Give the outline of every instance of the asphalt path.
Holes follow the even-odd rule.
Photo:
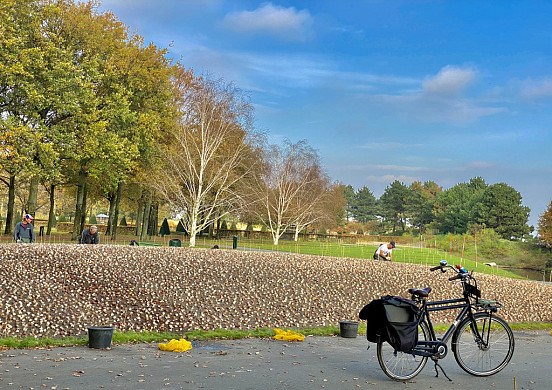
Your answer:
[[[304,342],[286,342],[269,339],[218,340],[194,343],[194,348],[184,353],[161,352],[156,344],[115,345],[110,350],[99,350],[82,347],[0,351],[0,389],[183,389],[189,390],[198,389],[220,390],[235,389],[428,389],[552,389],[552,337],[548,331],[515,332],[516,349],[510,364],[498,374],[485,378],[474,377],[461,370],[451,353],[440,363],[453,382],[448,381],[442,374],[436,377],[431,359],[419,376],[408,382],[395,382],[387,378],[378,365],[375,345],[368,343],[362,335],[356,338],[326,337],[307,337]]]

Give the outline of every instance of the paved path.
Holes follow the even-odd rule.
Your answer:
[[[407,383],[390,381],[383,373],[377,362],[374,345],[367,351],[368,342],[362,337],[351,339],[336,337],[307,337],[303,343],[284,342],[268,339],[256,339],[198,342],[193,349],[185,353],[163,353],[157,349],[157,344],[116,345],[110,350],[95,350],[84,347],[59,348],[36,350],[0,350],[0,389],[7,389],[184,389],[188,390],[199,389],[365,389],[459,389],[463,390],[496,389],[514,389],[514,377],[519,389],[552,389],[552,337],[548,331],[536,332],[516,332],[516,350],[510,365],[497,375],[486,378],[476,378],[462,371],[450,353],[441,363],[453,382],[440,375],[437,379],[430,360],[420,375]]]

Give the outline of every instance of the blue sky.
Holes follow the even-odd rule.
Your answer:
[[[535,225],[552,198],[552,4],[544,1],[281,1],[157,0],[104,0],[100,10],[110,10],[134,31],[161,47],[170,47],[170,55],[195,71],[233,82],[251,96],[255,108],[256,126],[269,134],[270,141],[277,144],[286,137],[295,142],[304,138],[318,150],[328,174],[334,179],[358,188],[368,186],[378,198],[395,178],[409,185],[414,180],[432,180],[446,189],[480,175],[490,184],[505,182],[521,193],[524,205],[531,207],[530,224]]]

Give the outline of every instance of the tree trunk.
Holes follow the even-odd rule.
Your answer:
[[[115,210],[114,211],[112,228],[111,239],[114,240],[116,239],[119,214],[119,210],[120,202],[122,194],[122,181],[119,181],[116,196]]]
[[[31,179],[30,183],[29,194],[27,204],[27,213],[36,218],[37,201],[39,182],[39,177],[34,175]]]
[[[296,225],[295,229],[294,240],[296,242],[298,242],[299,230],[299,225]]]
[[[137,236],[141,235],[141,226],[143,217],[144,201],[144,192],[142,192],[141,196],[138,201],[138,208],[137,212],[136,221],[135,236]]]
[[[214,228],[215,224],[214,222],[209,225],[209,231],[208,235],[210,239],[214,238]]]
[[[146,196],[143,214],[142,227],[141,226],[140,240],[144,240],[146,238],[149,225],[149,223],[151,212],[151,208],[152,196],[150,190],[145,190],[147,191]]]
[[[85,180],[84,185],[83,200],[82,205],[82,209],[80,221],[81,231],[84,230],[86,224],[87,210],[87,200],[88,184]]]
[[[158,234],[158,203],[154,203],[151,207],[150,222],[149,226],[148,233],[151,236],[157,236]]]
[[[105,236],[107,237],[111,234],[112,230],[113,219],[115,206],[116,202],[116,191],[110,191],[107,197],[109,201],[109,206],[108,217],[109,215]]]
[[[86,177],[85,173],[81,171],[79,174],[79,182],[77,186],[77,190],[75,212],[73,230],[71,238],[72,240],[76,240],[80,236],[82,229],[81,218],[83,211],[84,213],[83,207],[84,195],[85,191]]]
[[[194,211],[190,216],[189,225],[190,242],[189,245],[191,247],[195,247],[196,242],[197,230],[197,221],[198,213]]]
[[[280,236],[279,232],[280,230],[279,228],[275,231],[272,230],[273,242],[274,245],[277,246],[279,241]]]
[[[15,192],[15,179],[16,177],[14,173],[10,173],[9,183],[8,190],[8,203],[6,220],[6,224],[4,234],[10,234],[13,232],[14,220]]]
[[[50,202],[50,206],[49,213],[48,222],[46,235],[50,235],[51,234],[51,230],[54,224],[55,218],[55,184],[51,184],[50,187],[50,194],[49,198]]]

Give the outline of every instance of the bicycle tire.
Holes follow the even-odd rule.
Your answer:
[[[384,373],[390,378],[397,381],[403,381],[411,379],[418,375],[426,365],[428,357],[424,356],[419,356],[403,352],[396,351],[386,342],[381,341],[377,343],[377,356],[379,364]],[[419,324],[418,339],[421,340],[428,340],[429,334],[429,328],[425,320]]]
[[[489,313],[481,312],[474,314],[474,324],[470,318],[465,318],[460,324],[453,336],[452,341],[452,348],[456,361],[463,370],[474,376],[488,376],[496,374],[504,368],[509,362],[513,354],[515,346],[514,336],[508,324],[500,317],[493,314],[490,318]],[[478,331],[482,333],[483,342],[477,340],[472,329],[472,323],[477,327]]]

